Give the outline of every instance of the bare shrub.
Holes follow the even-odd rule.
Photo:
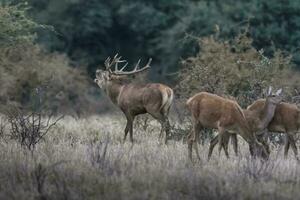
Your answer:
[[[39,143],[49,131],[52,127],[56,125],[57,123],[63,117],[60,117],[53,122],[51,122],[53,116],[51,115],[45,118],[42,113],[43,112],[38,112],[34,111],[28,114],[21,110],[17,108],[11,108],[7,113],[8,122],[10,126],[10,138],[19,142],[23,146],[30,150],[34,150],[37,143]]]
[[[11,106],[6,109],[6,115],[7,121],[10,127],[9,132],[9,138],[15,140],[22,145],[21,146],[25,147],[29,150],[35,150],[36,144],[40,142],[53,126],[55,126],[63,117],[63,116],[56,118],[58,119],[53,120],[53,114],[48,111],[46,107],[42,103],[42,99],[41,88],[37,88],[36,93],[32,102],[33,106],[29,109],[21,109],[15,106]],[[31,110],[29,112],[26,110]]]

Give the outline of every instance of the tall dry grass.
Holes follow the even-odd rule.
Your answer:
[[[96,116],[78,120],[66,118],[55,127],[37,147],[36,151],[32,155],[13,141],[0,139],[0,199],[258,199],[294,199],[300,197],[300,167],[291,154],[288,159],[284,161],[281,149],[274,149],[269,161],[264,163],[258,160],[251,160],[246,146],[240,138],[240,155],[236,158],[231,150],[231,159],[226,159],[222,152],[221,156],[215,151],[210,162],[206,162],[208,143],[201,147],[202,162],[191,163],[187,157],[187,145],[181,141],[172,141],[167,145],[162,144],[158,139],[160,127],[155,121],[151,121],[145,132],[143,128],[134,131],[135,142],[133,146],[128,140],[123,145],[122,141],[125,119],[118,116],[105,116]]]

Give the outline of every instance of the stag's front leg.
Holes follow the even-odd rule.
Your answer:
[[[130,127],[129,128],[130,136],[130,140],[133,144],[133,127],[134,115],[131,119]]]

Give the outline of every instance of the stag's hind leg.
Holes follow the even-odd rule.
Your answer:
[[[169,137],[171,136],[170,131],[171,128],[169,120],[167,116],[165,116],[162,127],[164,127],[164,128],[166,135],[165,140],[165,144],[167,144],[168,138]]]
[[[168,117],[168,116],[160,112],[152,112],[148,110],[148,113],[154,118],[160,122],[161,126],[161,131],[159,137],[160,138],[162,137],[162,133],[165,132],[166,135],[165,140],[165,144],[167,144],[167,141],[170,134],[170,123]]]

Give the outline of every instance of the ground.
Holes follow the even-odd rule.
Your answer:
[[[135,126],[134,137],[135,143],[131,144],[128,137],[126,143],[122,142],[123,132],[126,122],[122,116],[102,115],[104,116],[94,116],[78,120],[68,117],[63,120],[47,134],[45,140],[41,141],[34,152],[28,152],[13,141],[0,140],[0,199],[149,199],[282,199],[294,199],[300,196],[300,166],[295,160],[291,152],[288,159],[283,159],[283,153],[281,148],[273,148],[270,161],[264,162],[253,160],[249,155],[247,146],[239,137],[240,155],[235,157],[230,147],[231,158],[227,160],[224,154],[218,155],[216,148],[211,160],[207,162],[208,143],[200,146],[201,162],[197,161],[192,164],[188,158],[187,144],[180,140],[175,141],[171,140],[168,145],[164,145],[159,139],[159,125],[153,120],[145,132],[143,128]]]

